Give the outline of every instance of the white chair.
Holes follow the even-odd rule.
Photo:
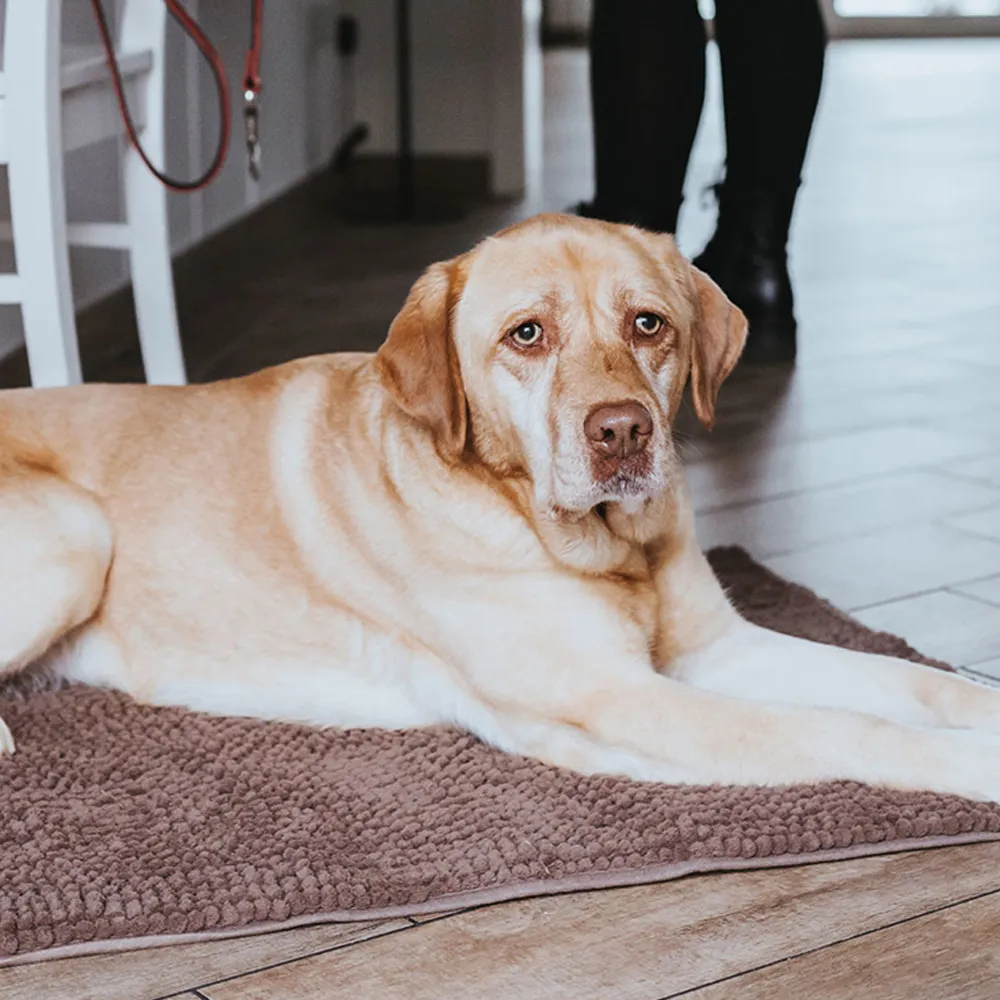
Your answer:
[[[20,304],[32,383],[35,387],[75,384],[82,380],[69,268],[68,245],[122,249],[128,254],[143,362],[149,383],[183,384],[186,380],[174,298],[165,189],[147,170],[135,150],[122,138],[125,222],[67,224],[63,172],[63,153],[124,133],[101,49],[64,50],[60,43],[61,0],[6,0],[2,72],[0,76],[0,163],[7,162],[16,273],[0,275],[0,303]],[[145,148],[155,164],[164,163],[164,62],[166,7],[160,0],[125,0],[120,7],[119,60],[129,102]]]

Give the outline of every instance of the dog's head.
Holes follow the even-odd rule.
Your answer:
[[[607,501],[635,507],[667,490],[676,461],[670,429],[689,377],[696,415],[710,426],[717,392],[738,359],[746,334],[746,319],[711,280],[681,258],[671,237],[567,216],[549,215],[535,218],[499,233],[462,257],[433,266],[418,280],[378,354],[377,365],[384,386],[408,415],[431,430],[442,458],[456,462],[474,456],[501,475],[530,476],[538,510],[553,515],[583,513]]]

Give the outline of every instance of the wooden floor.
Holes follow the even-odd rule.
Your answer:
[[[901,633],[923,650],[989,678],[1000,673],[1000,41],[842,43],[830,52],[826,91],[796,225],[793,253],[803,348],[795,373],[739,371],[724,391],[717,432],[703,436],[685,420],[686,446],[705,545],[739,542],[780,573],[809,585],[871,626]],[[509,903],[434,919],[320,927],[238,940],[0,970],[3,1000],[202,998],[210,1000],[369,998],[741,998],[995,998],[1000,995],[1000,843],[780,870],[693,877],[667,884]],[[316,199],[295,200],[241,231],[218,268],[179,265],[179,294],[192,375],[198,380],[233,374],[308,352],[375,347],[418,270],[520,214],[561,206],[590,193],[584,55],[562,51],[530,63],[546,97],[531,109],[532,189],[524,204],[485,208],[448,227],[345,229]],[[718,108],[712,103],[695,156],[681,243],[694,252],[711,224],[696,196],[720,160]],[[86,363],[92,378],[139,378],[136,350],[117,333],[98,340]],[[20,378],[16,362],[0,371],[7,384]]]

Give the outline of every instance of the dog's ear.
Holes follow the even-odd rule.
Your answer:
[[[450,462],[457,462],[465,449],[468,423],[467,402],[452,334],[451,314],[456,293],[456,261],[433,264],[413,286],[405,303],[391,325],[387,339],[376,355],[376,368],[382,385],[404,412],[432,431],[439,454]]]
[[[745,344],[748,328],[746,317],[727,297],[715,282],[697,268],[690,266],[694,289],[695,318],[692,331],[691,360],[691,391],[696,415],[703,425],[710,429],[714,421],[715,402],[721,385],[733,370]]]

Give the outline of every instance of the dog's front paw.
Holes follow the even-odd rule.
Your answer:
[[[14,740],[9,728],[2,718],[0,718],[0,756],[12,754],[15,749]]]
[[[952,744],[961,746],[960,756],[950,759],[948,769],[941,775],[942,785],[940,791],[988,802],[1000,803],[1000,735],[976,730],[951,730],[945,731]]]

